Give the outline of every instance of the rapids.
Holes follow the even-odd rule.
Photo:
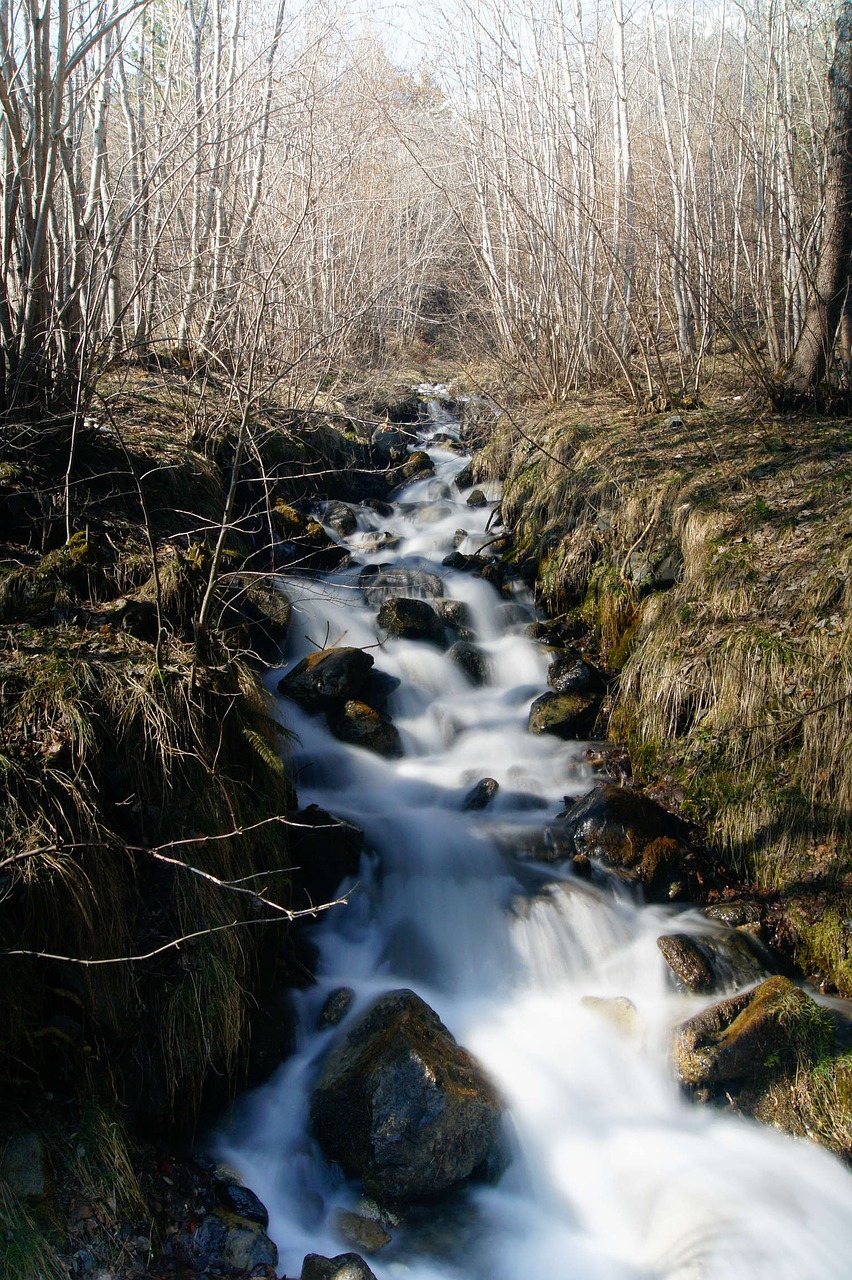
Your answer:
[[[323,720],[282,701],[281,714],[299,737],[292,756],[302,804],[314,802],[362,826],[369,850],[347,905],[325,913],[311,934],[320,951],[317,986],[298,995],[299,1049],[267,1084],[248,1097],[216,1148],[266,1203],[285,1275],[298,1277],[305,1252],[336,1255],[352,1248],[332,1227],[335,1209],[358,1207],[358,1190],[327,1166],[306,1129],[309,1092],[319,1061],[338,1030],[316,1031],[319,1010],[331,990],[353,987],[356,1014],[383,990],[412,986],[489,1071],[510,1105],[514,1159],[497,1186],[471,1189],[417,1211],[369,1263],[380,1280],[657,1280],[847,1280],[852,1274],[852,1180],[840,1162],[819,1148],[746,1120],[689,1104],[679,1093],[666,1062],[667,1028],[703,1003],[672,992],[655,938],[671,930],[676,908],[643,905],[615,886],[595,887],[549,865],[515,866],[503,851],[514,827],[549,818],[593,782],[578,745],[525,731],[529,705],[546,688],[547,653],[524,634],[533,603],[521,592],[510,607],[487,582],[440,567],[464,528],[460,551],[472,552],[488,541],[496,490],[485,508],[468,507],[451,482],[466,460],[430,439],[437,433],[458,434],[454,420],[435,402],[422,443],[435,463],[435,476],[409,485],[386,518],[365,507],[346,542],[358,564],[318,580],[291,576],[286,585],[294,605],[286,667],[325,643],[370,647],[378,669],[401,680],[387,707],[404,740],[405,756],[391,761],[333,739]],[[364,564],[390,563],[441,574],[445,596],[466,602],[489,663],[490,681],[476,689],[444,654],[422,642],[389,639],[377,647],[376,608],[366,604],[357,579]],[[629,996],[639,1015],[625,1033],[583,1002],[585,996]],[[463,796],[483,776],[497,779],[501,790],[487,810],[462,811]],[[711,927],[700,912],[677,910],[677,930],[701,932]],[[399,539],[393,550],[374,544],[382,531]]]

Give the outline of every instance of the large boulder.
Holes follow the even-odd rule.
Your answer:
[[[367,1191],[382,1200],[403,1202],[444,1192],[480,1172],[495,1168],[500,1161],[502,1103],[495,1089],[473,1057],[458,1044],[430,1007],[411,990],[396,990],[382,995],[332,1048],[324,1064],[311,1099],[310,1113],[313,1130],[327,1158],[340,1165],[347,1176],[361,1178]]]
[[[403,754],[402,742],[398,731],[388,716],[356,699],[349,699],[340,710],[329,713],[327,720],[332,733],[342,741],[363,747],[387,758],[397,758]]]
[[[559,826],[549,829],[555,845],[571,854],[581,854],[609,865],[639,880],[649,898],[660,901],[693,897],[708,873],[689,844],[686,823],[635,788],[601,782],[561,815]]]
[[[834,1043],[834,1027],[830,1014],[784,976],[777,975],[767,979],[750,992],[737,995],[707,1008],[678,1027],[674,1033],[672,1055],[675,1071],[681,1083],[711,1089],[737,1081],[753,1082],[772,1074],[782,1074],[825,1053]]]
[[[312,653],[301,661],[278,682],[278,693],[292,699],[309,711],[318,711],[336,707],[348,700],[359,696],[367,684],[374,662],[373,656],[355,647],[337,647]]]
[[[378,624],[392,637],[405,639],[422,640],[432,643],[443,645],[445,636],[443,623],[429,603],[424,600],[400,597],[384,601],[378,613]]]
[[[592,692],[572,692],[568,693],[546,692],[536,699],[531,706],[528,719],[528,728],[530,732],[539,734],[546,733],[565,739],[587,738],[592,733],[600,704],[600,696]]]

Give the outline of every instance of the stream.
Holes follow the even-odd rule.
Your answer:
[[[453,548],[471,554],[495,535],[489,525],[499,493],[486,487],[487,505],[471,508],[452,482],[467,459],[433,437],[458,437],[458,423],[435,400],[420,439],[436,470],[396,495],[392,515],[359,508],[358,529],[344,539],[355,563],[322,578],[290,577],[285,584],[294,606],[285,670],[324,645],[369,647],[377,669],[400,680],[386,706],[403,739],[404,755],[392,760],[333,738],[323,718],[282,700],[281,715],[298,737],[290,750],[302,804],[315,803],[363,828],[368,850],[347,904],[324,913],[310,935],[319,949],[316,986],[295,996],[300,1030],[297,1052],[242,1104],[216,1149],[266,1204],[285,1275],[297,1278],[306,1252],[332,1256],[354,1249],[334,1228],[335,1211],[359,1208],[359,1190],[326,1163],[306,1127],[310,1092],[319,1064],[341,1028],[317,1029],[324,1000],[339,987],[352,988],[356,998],[343,1028],[384,990],[414,988],[493,1078],[509,1106],[513,1159],[497,1185],[472,1187],[415,1211],[381,1252],[366,1258],[379,1280],[651,1280],[847,1280],[852,1274],[852,1179],[839,1161],[816,1146],[735,1116],[688,1103],[673,1080],[667,1049],[669,1028],[708,1003],[673,991],[656,939],[669,931],[703,934],[716,927],[697,909],[642,905],[632,888],[613,879],[581,880],[567,864],[521,863],[506,853],[515,833],[544,823],[596,781],[581,744],[527,731],[528,707],[546,687],[549,652],[527,635],[533,602],[522,588],[509,601],[485,580],[441,566]],[[441,575],[445,597],[465,603],[488,666],[487,683],[476,688],[446,653],[420,640],[378,639],[376,613],[359,586],[359,574],[370,564]],[[637,1012],[626,1028],[614,1025],[586,997],[628,997]],[[501,788],[481,811],[462,808],[470,787],[486,776]]]

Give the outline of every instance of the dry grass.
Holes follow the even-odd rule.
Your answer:
[[[670,774],[685,790],[686,802],[727,857],[732,872],[769,891],[817,885],[842,894],[850,882],[850,814],[852,810],[852,609],[852,433],[848,421],[780,418],[723,405],[684,412],[679,418],[640,418],[590,402],[574,411],[515,412],[479,460],[480,473],[505,476],[503,512],[516,531],[517,555],[539,558],[541,591],[550,610],[592,622],[602,658],[620,673],[611,722],[612,734],[629,738],[645,775]],[[681,567],[679,581],[668,591],[648,591],[634,580],[637,560],[655,564],[672,554]],[[852,969],[836,936],[829,972],[852,992]],[[802,956],[818,950],[803,938]]]

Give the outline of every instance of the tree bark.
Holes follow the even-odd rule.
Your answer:
[[[814,392],[826,374],[848,287],[852,246],[852,0],[845,0],[837,20],[835,50],[829,76],[830,98],[824,193],[824,224],[817,266],[800,336],[781,378],[779,399],[788,401]]]

